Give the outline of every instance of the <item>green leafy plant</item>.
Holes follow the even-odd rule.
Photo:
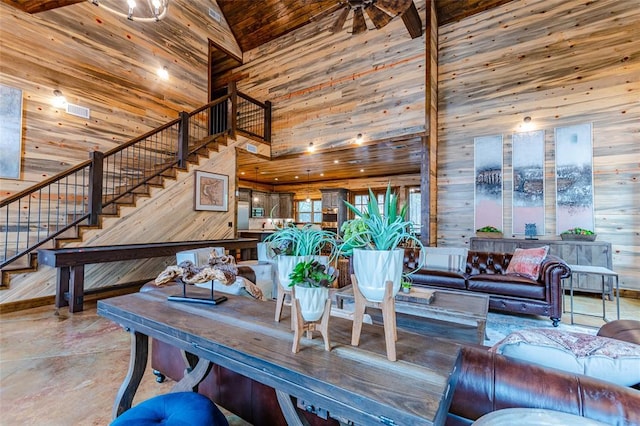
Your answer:
[[[343,242],[340,246],[340,252],[346,255],[351,255],[354,248],[373,250],[392,250],[404,245],[413,244],[422,249],[423,245],[413,232],[413,223],[406,219],[406,205],[398,208],[398,196],[391,192],[390,182],[386,190],[382,212],[380,211],[375,194],[369,188],[369,198],[366,209],[360,210],[349,202],[344,201],[348,209],[354,213],[355,218],[344,222],[341,228]]]
[[[412,281],[410,277],[405,276],[404,278],[403,276],[401,283],[401,287],[404,289],[410,289],[412,286]]]
[[[498,233],[502,232],[502,231],[492,226],[486,226],[476,230],[476,232],[493,233]]]
[[[315,260],[298,262],[289,276],[290,280],[289,286],[291,287],[295,285],[312,288],[325,287],[330,287],[337,277],[337,271],[332,267],[326,266]]]
[[[312,224],[306,224],[302,227],[298,227],[290,223],[287,223],[278,229],[264,240],[276,255],[302,256],[328,254],[330,261],[337,257],[338,248],[337,235],[331,231],[314,228]]]
[[[577,227],[576,228],[572,228],[561,233],[563,234],[567,234],[586,235],[594,235],[593,231]]]

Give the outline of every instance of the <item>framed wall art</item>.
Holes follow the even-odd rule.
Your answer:
[[[228,211],[228,176],[224,175],[200,171],[195,171],[195,210],[212,211]]]
[[[478,137],[474,138],[474,178],[475,182],[474,201],[474,225],[475,229],[491,226],[503,230],[503,190],[502,186],[503,176],[503,138],[501,134],[492,136]]]
[[[591,123],[555,128],[556,153],[556,233],[560,234],[569,229],[578,227],[594,231],[593,192],[593,179],[592,160],[593,156],[592,137],[592,127]]]
[[[22,130],[22,90],[6,86],[0,84],[0,178],[19,179],[21,170]]]
[[[530,231],[527,236],[544,235],[545,223],[545,206],[544,163],[545,159],[544,138],[544,130],[526,132],[512,134],[512,165],[513,169],[512,184],[512,234],[525,234],[526,224]],[[533,235],[532,229],[536,229]]]

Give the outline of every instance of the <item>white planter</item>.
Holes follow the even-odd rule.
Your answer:
[[[289,276],[297,264],[303,261],[307,261],[313,259],[318,260],[322,265],[327,265],[328,261],[328,256],[298,256],[278,255],[277,258],[278,281],[283,288],[287,291],[292,290],[289,286],[290,282]]]
[[[353,265],[358,284],[360,291],[367,300],[374,302],[382,302],[384,295],[386,281],[393,281],[392,294],[394,297],[398,292],[400,288],[403,266],[404,249],[397,249],[389,251],[354,249],[353,254]]]
[[[297,286],[296,284],[294,293],[296,299],[298,299],[302,316],[305,321],[310,322],[316,321],[320,319],[324,311],[326,302],[329,296],[329,289],[325,287],[312,288]]]

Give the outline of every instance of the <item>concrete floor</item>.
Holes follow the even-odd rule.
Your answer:
[[[111,410],[115,396],[128,368],[130,343],[129,334],[115,324],[96,315],[95,303],[88,303],[82,313],[70,314],[63,308],[57,314],[52,306],[37,308],[0,315],[0,425],[107,425],[111,420]],[[161,384],[157,383],[149,367],[134,400],[134,405],[153,396],[168,392],[174,383],[169,380]],[[601,314],[601,299],[591,296],[576,296],[575,311]],[[640,319],[640,299],[622,298],[621,303],[621,319]],[[575,315],[576,324],[598,327],[604,323],[601,318]],[[615,318],[615,302],[607,301],[608,318]],[[247,424],[233,416],[232,425]],[[569,324],[569,315],[565,314],[562,319],[563,323]]]

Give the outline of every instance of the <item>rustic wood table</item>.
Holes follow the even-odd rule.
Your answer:
[[[235,239],[165,242],[101,246],[76,247],[53,249],[38,249],[38,264],[57,267],[57,277],[55,303],[56,309],[69,305],[69,311],[73,313],[82,311],[84,298],[84,267],[88,264],[105,263],[169,256],[173,256],[179,251],[210,247],[217,247],[221,246],[230,251],[256,247],[257,240],[240,238]]]
[[[207,363],[212,362],[276,389],[281,407],[289,425],[301,424],[290,397],[296,397],[328,411],[329,416],[349,424],[424,425],[444,425],[457,379],[460,362],[459,345],[448,341],[432,341],[414,333],[398,332],[398,362],[390,362],[386,358],[383,328],[375,325],[364,325],[361,344],[357,348],[350,345],[352,321],[331,317],[329,324],[332,350],[326,352],[322,339],[302,339],[300,352],[294,354],[291,350],[294,336],[290,328],[290,321],[274,322],[273,313],[276,305],[271,301],[260,301],[240,296],[229,295],[227,301],[216,306],[167,301],[176,289],[163,289],[155,291],[125,295],[98,302],[98,314],[119,324],[132,334],[132,343],[130,367],[113,406],[114,418],[129,408],[146,367],[149,337],[163,341],[199,357],[199,361],[190,376],[207,370]],[[207,290],[192,288],[192,292],[205,294]],[[197,376],[190,383],[196,383],[202,378]]]
[[[436,289],[432,301],[429,294],[434,290],[414,286],[408,294],[399,291],[395,298],[395,305],[397,313],[420,318],[425,318],[447,323],[469,325],[475,327],[475,336],[474,343],[482,344],[484,342],[489,301],[489,296],[462,292],[455,292]],[[336,293],[336,302],[338,307],[342,309],[344,301],[350,301],[354,300],[352,287],[348,286]],[[437,327],[434,323],[403,321],[398,315],[398,327],[414,329],[419,333],[418,327]],[[438,327],[438,332],[444,328]],[[374,320],[376,315],[371,315]],[[446,334],[440,337],[448,337]]]

